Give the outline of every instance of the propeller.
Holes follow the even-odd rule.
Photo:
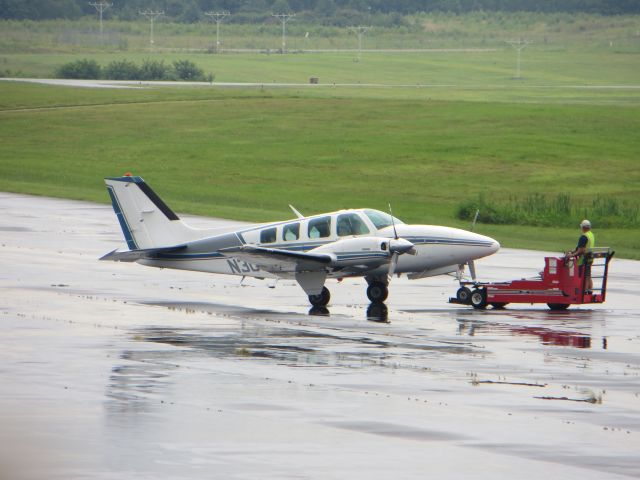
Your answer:
[[[413,255],[417,254],[414,244],[405,239],[399,238],[395,224],[395,220],[393,216],[391,204],[389,203],[389,210],[391,217],[394,234],[394,239],[389,241],[389,251],[391,255],[388,273],[388,280],[391,280],[396,270],[399,255],[406,253]]]

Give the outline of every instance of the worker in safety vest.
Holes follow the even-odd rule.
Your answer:
[[[566,253],[566,258],[578,258],[578,264],[582,269],[584,265],[585,272],[584,273],[587,278],[585,283],[587,291],[591,292],[593,288],[593,282],[591,276],[591,261],[586,259],[585,258],[585,254],[591,249],[595,247],[595,238],[593,233],[591,230],[591,225],[590,221],[585,219],[580,224],[582,234],[579,239],[575,250]]]

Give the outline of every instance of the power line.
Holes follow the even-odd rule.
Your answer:
[[[216,53],[220,53],[220,41],[219,37],[220,25],[224,18],[231,14],[228,12],[205,12],[205,15],[211,17],[216,23]]]
[[[279,18],[282,24],[282,53],[284,54],[286,50],[286,22],[296,15],[293,13],[280,13],[278,14],[272,14],[273,17]]]
[[[98,12],[99,13],[100,31],[100,42],[102,45],[103,41],[103,11],[110,7],[114,5],[102,1],[100,2],[90,2],[89,5],[93,6]]]
[[[516,74],[515,79],[521,79],[521,51],[529,45],[534,42],[526,40],[520,39],[517,40],[507,40],[506,43],[510,44],[517,52],[517,59]]]
[[[352,26],[347,28],[358,35],[358,62],[362,61],[361,60],[362,54],[362,38],[365,32],[366,32],[372,28],[371,26]]]
[[[164,11],[157,11],[147,10],[138,12],[144,16],[150,19],[150,46],[153,47],[154,43],[154,22],[159,16],[164,15]]]

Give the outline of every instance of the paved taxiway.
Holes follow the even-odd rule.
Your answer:
[[[113,211],[105,205],[0,193],[0,479],[67,479],[320,478],[324,479],[455,478],[624,478],[640,476],[640,262],[613,259],[607,304],[574,308],[565,313],[551,313],[541,306],[482,312],[445,303],[457,286],[448,276],[418,281],[395,280],[390,288],[388,323],[368,322],[363,280],[329,283],[333,298],[329,316],[311,316],[302,290],[288,281],[271,290],[257,280],[240,285],[239,278],[147,268],[143,266],[96,261],[99,256],[124,244]],[[543,253],[507,249],[477,264],[482,278],[490,280],[533,276],[541,269]],[[216,224],[218,220],[187,217],[196,226]]]

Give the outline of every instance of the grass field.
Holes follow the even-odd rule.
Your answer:
[[[637,106],[498,103],[386,98],[379,93],[371,97],[312,95],[285,89],[250,90],[205,88],[110,91],[81,90],[34,85],[0,84],[3,99],[12,97],[14,105],[4,105],[1,112],[0,189],[107,202],[101,178],[130,171],[145,177],[176,210],[253,221],[289,218],[288,202],[307,213],[364,205],[384,209],[388,200],[394,203],[397,214],[408,221],[468,226],[454,218],[459,200],[485,192],[500,198],[513,194],[569,192],[586,200],[596,193],[637,200],[640,190],[640,171],[637,167],[640,123]],[[479,230],[497,237],[504,245],[559,250],[570,248],[578,232],[571,230],[482,225]],[[627,257],[638,258],[638,230],[598,231],[600,244],[609,243]],[[37,108],[55,99],[56,108]]]
[[[568,193],[587,204],[595,194],[633,203],[640,199],[640,54],[635,35],[636,18],[581,16],[572,21],[560,17],[510,16],[499,18],[475,16],[411,19],[424,25],[404,31],[403,45],[412,48],[425,32],[432,34],[429,46],[491,46],[497,49],[485,52],[365,53],[361,62],[354,62],[354,53],[291,54],[286,55],[168,52],[152,54],[156,60],[190,59],[221,82],[257,82],[265,85],[257,88],[184,87],[118,90],[59,87],[0,82],[0,190],[108,202],[101,178],[129,171],[141,175],[178,211],[255,221],[289,218],[289,202],[307,214],[360,205],[384,209],[390,200],[398,216],[410,222],[438,223],[467,228],[469,223],[454,218],[459,204],[482,193],[498,204],[516,195]],[[130,40],[126,49],[76,46],[59,41],[46,46],[46,35],[57,35],[61,22],[35,24],[31,42],[25,42],[24,22],[0,25],[11,36],[0,39],[0,70],[21,71],[23,75],[48,77],[58,65],[81,58],[93,58],[103,64],[123,58],[139,62],[151,54]],[[572,248],[579,229],[481,225],[477,229],[500,240],[503,245],[560,251]],[[592,218],[600,245],[610,244],[622,256],[640,259],[640,232],[634,228],[598,229],[598,218]],[[515,54],[497,40],[520,29],[538,40],[523,55],[523,79],[514,80]],[[375,34],[378,47],[397,46],[399,30]],[[175,26],[170,39],[183,41],[197,33],[197,26]],[[273,82],[307,83],[310,76],[321,78],[318,87],[275,88]],[[127,35],[142,36],[145,29],[127,23]],[[250,27],[236,26],[242,37]],[[388,86],[360,87],[356,84],[380,84]],[[67,27],[82,30],[82,22]],[[274,35],[266,26],[263,35]]]

